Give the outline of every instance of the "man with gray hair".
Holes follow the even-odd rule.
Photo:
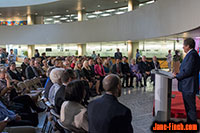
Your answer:
[[[122,104],[117,100],[117,97],[120,97],[121,93],[121,82],[120,78],[116,75],[115,74],[111,74],[107,76],[106,76],[103,81],[103,88],[105,89],[106,93],[105,95],[100,98],[93,101],[89,104],[88,109],[89,130],[89,132],[96,133],[133,133],[133,129],[131,124],[132,118],[131,112],[129,108],[128,108]]]

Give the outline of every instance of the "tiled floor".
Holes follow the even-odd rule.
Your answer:
[[[152,114],[153,108],[154,94],[154,90],[153,85],[148,82],[146,88],[123,88],[123,91],[122,95],[119,99],[119,101],[131,109],[132,113],[132,123],[134,130],[135,133],[149,133],[151,132],[150,128],[152,123],[154,120],[154,118]],[[175,91],[177,90],[177,80],[174,79],[173,81],[173,85],[172,90]]]

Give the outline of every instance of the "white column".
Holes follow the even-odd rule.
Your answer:
[[[32,25],[35,24],[35,16],[30,14],[28,15],[27,16],[27,23],[28,25]]]
[[[136,58],[136,50],[139,49],[139,42],[137,42],[127,41],[128,49],[128,58],[129,62],[131,60],[129,59]]]
[[[30,58],[34,56],[35,45],[28,45],[28,58]]]
[[[86,55],[86,44],[78,44],[78,56],[82,56]]]

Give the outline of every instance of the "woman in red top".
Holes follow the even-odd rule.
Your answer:
[[[103,90],[102,82],[105,76],[105,73],[104,68],[102,64],[102,59],[100,58],[96,58],[95,63],[96,65],[94,67],[95,73],[97,76],[97,83],[98,85],[96,87],[96,91],[99,96],[101,94],[99,90],[99,89]]]

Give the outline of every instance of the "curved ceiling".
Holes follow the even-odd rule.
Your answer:
[[[0,17],[6,17],[21,16],[25,16],[28,14],[36,14],[39,16],[59,15],[73,14],[77,13],[78,10],[82,10],[86,12],[90,12],[102,10],[105,10],[113,8],[117,8],[121,7],[128,6],[128,0],[5,0],[0,0]],[[133,0],[133,1],[141,3],[146,2],[151,0]],[[2,6],[9,2],[10,1],[10,5],[14,5],[16,6],[6,7]],[[24,5],[24,6],[17,7],[24,2],[26,2],[26,4],[24,3]],[[33,5],[40,2],[41,4]],[[32,2],[32,4],[27,1],[33,1]],[[49,1],[49,3],[45,3],[45,1]],[[31,6],[25,6],[25,5],[30,5]],[[18,1],[15,3],[14,2]]]
[[[0,0],[0,8],[3,7],[17,7],[26,6],[37,5],[44,4],[57,1],[58,0]]]

